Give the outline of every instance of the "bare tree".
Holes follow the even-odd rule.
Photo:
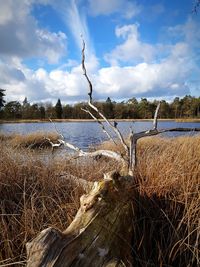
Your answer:
[[[90,115],[101,127],[103,131],[110,140],[112,142],[117,146],[116,138],[111,137],[113,136],[105,129],[104,123],[106,123],[110,129],[122,145],[124,149],[125,155],[115,152],[108,150],[99,150],[92,152],[86,152],[82,150],[78,147],[72,144],[65,141],[63,135],[61,140],[60,138],[57,144],[51,143],[52,147],[58,147],[62,145],[67,147],[77,152],[77,156],[81,157],[85,156],[89,157],[104,156],[112,158],[122,163],[123,174],[133,176],[135,169],[137,165],[137,141],[142,138],[156,135],[167,132],[174,132],[200,131],[200,128],[176,128],[162,129],[158,129],[158,114],[160,106],[160,102],[159,102],[154,115],[153,125],[151,130],[143,131],[138,133],[134,133],[131,129],[127,143],[125,139],[121,132],[117,126],[117,122],[112,122],[108,119],[105,116],[93,103],[93,87],[92,83],[89,78],[87,72],[85,65],[85,43],[83,39],[82,58],[82,65],[83,73],[88,83],[89,90],[88,95],[89,96],[88,103],[88,108],[81,109]]]
[[[28,267],[51,266],[57,267],[64,266],[78,266],[85,267],[93,266],[97,267],[104,266],[132,266],[132,258],[135,252],[131,248],[131,240],[133,232],[131,221],[134,215],[134,207],[133,202],[136,192],[134,177],[134,173],[137,166],[137,141],[144,137],[157,135],[164,132],[181,131],[200,131],[200,128],[182,128],[158,129],[158,115],[160,104],[159,102],[155,112],[152,128],[151,130],[135,133],[131,130],[127,142],[117,126],[117,122],[112,122],[105,117],[93,103],[92,99],[93,91],[93,87],[86,70],[85,63],[85,43],[83,40],[82,59],[82,65],[83,73],[88,83],[89,88],[88,97],[88,107],[84,109],[101,127],[106,136],[117,146],[116,137],[123,146],[124,153],[115,152],[108,150],[99,150],[91,152],[86,152],[74,145],[65,141],[62,135],[57,144],[51,143],[52,147],[65,146],[75,151],[78,157],[89,157],[104,156],[117,160],[121,165],[121,172],[113,171],[105,174],[102,181],[93,183],[89,183],[85,180],[73,176],[67,177],[75,183],[83,186],[87,193],[80,198],[80,207],[73,221],[67,229],[63,232],[51,227],[42,231],[33,241],[27,244],[28,259],[27,264]],[[105,123],[115,135],[114,139],[105,127]]]

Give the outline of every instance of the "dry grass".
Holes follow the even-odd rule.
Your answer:
[[[138,168],[137,172],[138,186],[138,195],[135,199],[135,214],[133,218],[134,234],[133,238],[134,266],[169,266],[182,267],[200,266],[199,240],[200,234],[200,136],[182,137],[174,139],[167,139],[154,137],[140,140],[138,150]],[[57,155],[42,156],[35,152],[24,148],[17,149],[10,145],[13,139],[1,142],[0,147],[2,152],[0,156],[0,199],[1,203],[0,220],[0,266],[7,263],[25,260],[25,243],[35,237],[38,232],[49,226],[53,226],[63,230],[68,226],[77,210],[79,205],[79,197],[83,192],[81,188],[76,188],[64,179],[58,177],[64,172],[90,180],[101,178],[103,173],[114,167],[108,160],[93,161],[79,160],[60,159]],[[105,148],[116,149],[112,145],[107,143]],[[14,266],[21,266],[19,263]]]
[[[138,194],[135,205],[137,208],[133,221],[134,229],[133,248],[135,261],[134,266],[178,266],[183,267],[200,266],[200,167],[200,135],[190,137],[166,138],[152,137],[141,139],[138,144],[138,166],[136,174],[138,185]],[[121,145],[116,146],[107,141],[98,148],[110,149],[116,151],[119,149],[123,153],[123,149]]]
[[[0,266],[14,262],[23,262],[20,264],[15,263],[14,266],[21,266],[25,260],[25,244],[33,238],[43,229],[50,226],[53,226],[63,230],[70,224],[79,206],[79,197],[83,194],[83,190],[74,186],[64,179],[59,177],[64,173],[67,173],[90,180],[94,179],[99,180],[103,172],[110,170],[110,163],[106,163],[103,159],[100,167],[98,162],[94,161],[90,165],[87,160],[73,160],[73,162],[68,159],[61,158],[55,154],[39,153],[37,151],[25,148],[13,148],[12,139],[0,143],[0,238]]]
[[[141,258],[149,259],[148,264],[142,266],[150,266],[151,262],[155,266],[200,266],[200,165],[200,136],[194,137],[181,137],[174,139],[165,139],[151,138],[141,141],[139,145],[139,162],[138,167],[139,191],[138,220],[141,220],[140,224],[136,224],[137,231],[135,246],[140,252]]]
[[[0,142],[3,142],[11,140],[13,137],[14,139],[14,135],[12,134],[6,134],[2,132],[0,132]]]
[[[52,142],[56,142],[56,141],[58,138],[58,134],[56,133],[34,132],[29,134],[24,135],[20,134],[10,134],[0,133],[0,141],[9,141],[9,145],[12,147],[17,148],[23,148],[40,149],[50,147],[52,147],[47,139],[48,137]]]

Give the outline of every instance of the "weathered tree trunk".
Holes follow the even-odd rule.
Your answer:
[[[44,229],[32,242],[27,243],[27,251],[28,255],[27,266],[32,267],[52,266],[57,267],[66,266],[82,266],[80,267],[93,266],[97,267],[104,266],[132,266],[132,250],[131,246],[132,232],[132,225],[131,220],[133,216],[133,210],[132,203],[134,192],[133,177],[129,176],[125,177],[120,177],[119,173],[113,172],[105,176],[104,180],[99,182],[95,182],[92,190],[87,195],[83,195],[80,199],[80,207],[75,218],[69,227],[63,232],[53,228]]]

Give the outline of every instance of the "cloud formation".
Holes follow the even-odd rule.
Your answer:
[[[66,25],[70,29],[79,50],[81,60],[81,51],[82,45],[80,35],[82,34],[86,42],[86,65],[88,73],[94,86],[94,96],[98,99],[105,99],[109,96],[113,99],[118,100],[136,97],[173,97],[177,95],[181,96],[190,93],[190,88],[196,88],[200,81],[200,72],[197,62],[199,60],[196,54],[200,46],[200,31],[198,25],[190,18],[183,24],[165,28],[166,39],[161,43],[153,43],[144,42],[141,37],[139,23],[121,24],[115,28],[117,44],[111,51],[106,51],[104,57],[106,61],[105,67],[101,67],[95,53],[95,48],[88,27],[86,14],[80,5],[81,1],[69,0],[70,1],[59,0],[59,8],[56,0],[7,0],[0,11],[0,34],[1,38],[0,53],[0,87],[5,88],[8,100],[22,100],[26,97],[31,101],[45,101],[50,100],[55,101],[59,98],[67,102],[86,100],[87,96],[88,85],[82,73],[80,61],[68,59],[68,63],[48,71],[43,67],[33,69],[25,64],[25,60],[33,57],[46,58],[51,64],[56,62],[66,53],[66,35],[62,32],[55,32],[39,27],[36,19],[31,14],[32,4],[37,3],[51,5],[62,17]],[[90,12],[93,16],[108,15],[112,13],[119,13],[125,17],[134,16],[140,11],[134,1],[124,0],[107,1],[101,0],[88,0]],[[163,12],[162,6],[158,6],[156,10],[159,14]],[[122,3],[126,3],[129,10],[122,9]],[[191,82],[191,76],[195,76],[194,86]]]
[[[0,12],[0,34],[1,38],[0,53],[1,57],[9,57],[16,56],[23,59],[33,57],[35,58],[38,57],[45,59],[47,59],[49,63],[57,63],[61,56],[63,56],[66,52],[66,34],[60,31],[56,33],[40,28],[35,18],[31,14],[31,9],[34,2],[33,0],[28,0],[24,1],[18,0],[7,0],[1,5]]]
[[[121,37],[123,41],[125,42],[115,47],[110,53],[105,55],[105,59],[111,64],[114,65],[118,64],[118,61],[130,62],[145,61],[143,62],[152,60],[155,53],[156,49],[157,48],[152,45],[147,43],[141,42],[138,29],[140,25],[136,24],[133,24],[129,25],[125,25],[121,27],[117,27],[115,31],[116,36],[119,38]]]

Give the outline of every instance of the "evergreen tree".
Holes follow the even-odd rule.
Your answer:
[[[27,107],[25,106],[29,105],[27,98],[26,96],[23,102],[23,107]]]
[[[5,106],[4,110],[4,114],[5,118],[12,119],[20,119],[22,117],[21,110],[21,106],[20,102],[16,101],[12,101],[8,102]]]
[[[110,119],[110,118],[114,118],[113,105],[112,101],[109,96],[103,106],[103,111],[106,117]]]
[[[31,106],[27,99],[27,98],[26,96],[22,103],[22,118],[25,119],[31,119],[33,116],[32,112],[30,108]]]
[[[61,119],[62,117],[63,112],[62,105],[60,100],[59,98],[55,106],[55,110],[57,119]]]
[[[63,109],[63,117],[66,119],[72,118],[73,108],[71,105],[68,104],[64,106]]]
[[[4,105],[5,102],[3,98],[5,96],[4,92],[5,90],[0,88],[0,111]]]
[[[40,106],[39,108],[40,114],[40,119],[45,119],[45,110],[44,106]]]

